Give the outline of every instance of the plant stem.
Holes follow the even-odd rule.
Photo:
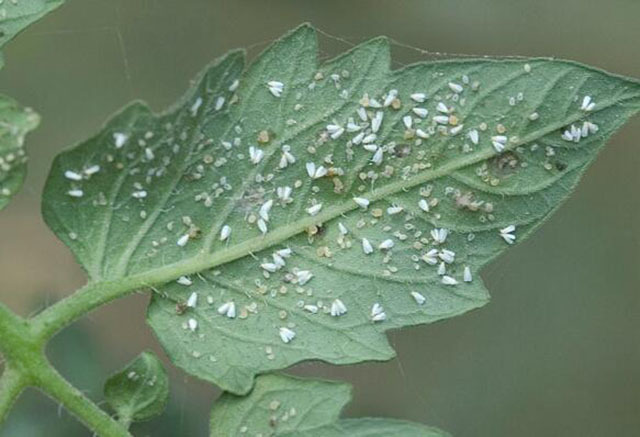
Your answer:
[[[40,339],[33,327],[31,322],[21,318],[12,312],[0,302],[0,351],[5,359],[6,363],[5,371],[0,378],[0,423],[3,421],[16,398],[26,386],[34,386],[59,402],[80,420],[99,435],[107,437],[131,437],[126,429],[98,407],[94,403],[62,377],[53,367],[44,355],[44,346],[46,341]]]
[[[51,397],[59,402],[69,411],[87,426],[103,437],[131,437],[131,434],[126,429],[97,406],[81,392],[73,386],[65,379],[51,366],[47,364],[46,368],[39,368],[40,372],[35,385]]]
[[[8,363],[6,363],[4,371],[0,379],[0,423],[3,423],[17,398],[25,387],[26,386],[26,382],[22,375]]]
[[[132,293],[144,287],[144,283],[134,281],[130,278],[126,278],[119,281],[89,283],[70,295],[52,305],[30,320],[31,325],[39,340],[44,342],[65,327],[97,308],[111,301]]]

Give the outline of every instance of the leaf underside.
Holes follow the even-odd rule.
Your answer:
[[[119,419],[126,422],[147,420],[163,412],[169,396],[168,377],[160,360],[151,352],[143,352],[130,363],[121,371],[113,375],[106,381],[104,389],[105,399],[116,413]]]
[[[249,395],[241,397],[225,392],[214,405],[211,415],[211,437],[238,435],[256,436],[323,437],[343,436],[364,437],[386,436],[421,437],[444,437],[449,435],[440,430],[422,425],[405,421],[381,418],[339,419],[340,412],[351,399],[350,386],[346,384],[319,380],[301,379],[283,375],[271,374],[257,378],[255,386]]]
[[[0,210],[6,206],[11,198],[22,185],[26,172],[26,154],[24,148],[24,139],[26,134],[37,126],[39,122],[39,116],[30,109],[21,107],[12,99],[4,95],[0,95]],[[5,1],[0,6],[0,49],[26,27],[62,4],[64,0],[23,0],[21,1]],[[0,52],[0,69],[3,65],[3,56]]]
[[[28,26],[63,4],[64,0],[13,0],[9,1],[5,1],[0,4],[0,49],[2,47]]]
[[[21,107],[9,97],[0,94],[0,210],[6,206],[11,198],[18,190],[22,184],[26,173],[26,164],[27,158],[24,148],[24,139],[26,134],[37,126],[39,122],[39,118],[37,114],[28,108]]]
[[[387,39],[373,39],[330,61],[318,64],[316,32],[305,24],[272,45],[245,69],[243,52],[230,53],[207,68],[187,95],[167,112],[155,116],[144,104],[134,103],[115,115],[97,135],[56,158],[45,191],[43,210],[48,225],[68,245],[94,282],[117,281],[133,275],[150,284],[185,277],[158,287],[148,310],[148,321],[174,363],[189,372],[237,394],[250,391],[255,375],[311,359],[340,364],[389,359],[395,355],[384,334],[386,330],[445,319],[484,305],[490,298],[477,272],[512,243],[522,241],[567,197],[604,143],[640,106],[640,83],[571,62],[546,59],[470,59],[420,63],[392,72]],[[354,202],[354,196],[371,201],[366,209]],[[372,254],[363,253],[363,238],[371,243]],[[82,176],[78,181],[64,177],[67,170]],[[314,163],[317,178],[309,177],[308,163]]]

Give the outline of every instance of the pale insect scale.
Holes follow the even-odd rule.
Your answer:
[[[314,178],[316,170],[316,168],[315,163],[311,162],[307,162],[306,164],[306,168],[308,176],[312,178]]]
[[[70,170],[66,170],[64,174],[65,178],[70,179],[68,180],[78,181],[82,180],[82,175],[76,172]]]
[[[326,124],[326,129],[329,133],[333,133],[338,131],[342,128],[340,125],[336,124],[328,124],[327,126]]]
[[[249,150],[249,154],[250,160],[253,164],[257,164],[261,161],[264,156],[264,152],[262,149],[252,146],[250,146]]]
[[[509,244],[513,244],[515,241],[516,237],[514,233],[516,229],[514,225],[510,225],[500,230],[499,235],[503,238],[505,242]]]
[[[235,318],[236,316],[236,307],[234,301],[230,301],[225,303],[218,307],[217,312],[221,315],[223,315],[229,318]]]
[[[379,245],[379,249],[384,250],[388,250],[394,247],[394,241],[391,239],[386,239]]]
[[[461,124],[450,129],[449,134],[450,132],[450,135],[454,136],[461,132],[464,126],[464,125]]]
[[[222,108],[225,102],[225,98],[221,96],[217,98],[215,104],[215,110],[218,111]]]
[[[71,189],[73,190],[69,190],[67,193],[70,197],[79,198],[83,197],[84,193],[83,190],[79,189]]]
[[[191,115],[195,117],[197,115],[198,111],[201,106],[203,102],[202,98],[200,97],[198,97],[194,102],[191,107],[190,109]]]
[[[448,85],[451,90],[456,93],[460,93],[463,91],[463,87],[459,84],[453,82],[449,82]]]
[[[176,282],[181,285],[185,286],[189,286],[193,284],[192,280],[188,277],[186,276],[182,276],[178,278]]]
[[[313,274],[310,271],[304,270],[300,271],[296,271],[296,275],[299,285],[304,285],[308,282],[313,278]]]
[[[454,285],[458,284],[458,281],[452,277],[446,275],[442,277],[442,283],[445,285]]]
[[[291,154],[289,145],[283,145],[282,148],[282,156],[280,161],[279,166],[281,169],[285,168],[290,164],[292,164],[296,162],[296,161],[295,157]]]
[[[262,219],[267,222],[269,221],[269,213],[273,205],[273,201],[274,200],[270,199],[268,200],[262,204],[259,210],[259,214]]]
[[[595,102],[592,102],[592,100],[591,96],[587,95],[582,99],[581,109],[588,112],[593,110],[595,106]]]
[[[231,227],[228,225],[224,225],[221,230],[220,233],[220,238],[219,236],[220,241],[222,241],[226,240],[230,237],[231,233]]]
[[[288,328],[284,327],[280,327],[279,330],[279,335],[281,339],[285,344],[288,343],[293,340],[296,335],[296,333],[292,330]]]
[[[362,130],[362,128],[360,125],[356,124],[353,118],[351,116],[348,120],[347,127],[347,131],[350,132],[356,132]]]
[[[308,305],[304,305],[303,309],[310,313],[315,314],[318,312],[318,308],[316,305],[306,304]]]
[[[178,239],[176,244],[181,247],[184,247],[187,243],[189,240],[189,234],[184,234]]]
[[[280,97],[284,89],[284,84],[281,82],[274,80],[272,80],[267,82],[267,86],[271,94],[275,97]]]
[[[348,232],[348,230],[345,225],[341,222],[339,222],[338,225],[339,230],[342,235],[346,235]]]
[[[370,202],[368,199],[360,197],[354,197],[353,199],[356,204],[362,208],[366,209],[369,206]]]
[[[375,146],[376,148],[375,152],[372,158],[372,162],[377,165],[379,165],[381,164],[383,160],[383,156],[384,150],[381,148],[377,148],[377,146]]]
[[[455,252],[452,251],[447,249],[444,249],[439,252],[438,256],[440,259],[448,264],[452,264],[455,259]]]
[[[314,216],[318,214],[322,208],[322,204],[320,203],[316,204],[311,206],[312,207],[307,208],[307,213],[312,216]]]
[[[431,232],[430,233],[435,242],[440,244],[444,243],[448,235],[448,230],[444,228],[438,228],[431,230]]]
[[[370,255],[373,251],[373,248],[371,244],[368,239],[364,238],[362,240],[362,244],[363,252],[368,255],[369,253]]]
[[[386,314],[384,311],[383,306],[378,303],[374,303],[371,309],[371,314],[370,312],[371,320],[374,322],[380,322],[386,320]]]
[[[307,162],[306,165],[307,174],[313,179],[317,179],[323,177],[328,173],[327,169],[323,166],[320,166],[316,168],[316,165],[312,162]]]
[[[293,252],[291,248],[286,248],[276,251],[276,252],[278,255],[284,258],[287,258],[291,256]]]
[[[363,140],[365,135],[365,132],[363,131],[358,134],[351,140],[352,144],[356,145],[360,144]]]
[[[275,264],[280,268],[284,267],[286,264],[285,260],[277,253],[273,253],[272,256],[274,263]]]
[[[276,263],[262,263],[260,266],[262,269],[268,272],[273,273],[277,271],[282,267]]]
[[[261,218],[257,220],[257,225],[262,234],[266,234],[268,230],[266,222]]]
[[[403,117],[403,123],[407,129],[411,129],[413,121],[413,118],[409,115],[407,115]]]
[[[362,141],[364,144],[368,144],[373,142],[377,139],[377,135],[372,133],[373,134],[366,135],[362,140]]]
[[[113,135],[114,142],[116,149],[119,149],[123,147],[126,143],[128,139],[128,135],[118,132],[114,132]]]
[[[427,98],[426,94],[422,93],[414,93],[410,95],[410,97],[411,99],[418,103],[423,103]]]
[[[397,96],[398,94],[398,90],[396,89],[391,89],[386,96],[384,101],[383,106],[387,107],[391,105]]]
[[[479,134],[477,130],[476,129],[472,129],[474,130],[469,131],[468,136],[471,141],[474,145],[477,145],[479,142]]]
[[[191,317],[188,321],[188,325],[189,329],[193,332],[195,332],[198,326],[198,323],[196,319],[192,318]]]
[[[368,121],[367,113],[365,108],[361,106],[357,109],[357,113],[360,119],[364,122]]]
[[[434,265],[438,264],[438,258],[437,260],[438,250],[436,249],[432,249],[422,256],[422,260],[426,263],[430,265]]]
[[[421,293],[414,291],[413,290],[410,294],[418,305],[421,305],[425,303],[426,299]]]
[[[447,114],[449,113],[449,108],[442,102],[438,102],[436,109],[437,111],[442,113]]]
[[[403,207],[395,205],[394,205],[387,208],[387,214],[390,215],[394,215],[399,213],[403,211]]]
[[[377,111],[371,123],[371,129],[373,133],[377,133],[381,126],[383,120],[384,114],[382,111]]]
[[[428,115],[428,111],[426,108],[416,107],[414,108],[412,108],[412,112],[418,116],[422,118],[424,118]]]
[[[449,122],[449,117],[444,115],[438,115],[433,117],[433,121],[438,124],[448,124]]]
[[[504,151],[505,147],[504,143],[503,143],[496,141],[492,141],[492,144],[496,152],[500,153]]]
[[[100,166],[98,165],[94,165],[84,169],[83,172],[86,176],[91,176],[96,173],[100,171]]]
[[[277,187],[276,191],[277,193],[278,198],[283,201],[287,201],[292,200],[291,198],[292,188],[289,186],[285,186],[283,187]]]
[[[424,139],[428,139],[430,135],[421,129],[417,129],[416,131],[416,135],[420,138]]]
[[[463,277],[464,282],[472,282],[472,274],[469,266],[465,266],[464,270]]]
[[[331,316],[337,317],[342,315],[346,313],[347,309],[343,302],[339,299],[335,299],[332,303],[331,305],[330,312]]]
[[[421,199],[418,203],[419,208],[423,211],[425,212],[429,212],[429,205],[426,199]]]
[[[193,291],[187,300],[187,307],[194,308],[196,307],[198,299],[198,295],[195,291],[194,293]]]

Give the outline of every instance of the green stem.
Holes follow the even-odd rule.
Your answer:
[[[0,423],[3,423],[17,398],[26,386],[26,382],[22,375],[10,365],[6,363],[4,372],[0,378]]]
[[[113,419],[96,405],[81,392],[73,386],[65,379],[51,366],[47,364],[46,368],[40,368],[38,378],[35,385],[51,397],[59,402],[88,427],[96,432],[103,437],[132,437],[128,430]]]
[[[97,308],[120,297],[130,294],[145,286],[145,283],[133,280],[135,278],[126,278],[119,281],[90,283],[60,301],[49,307],[30,320],[32,327],[39,340],[45,342],[63,328]]]
[[[47,341],[42,339],[33,328],[32,323],[14,314],[4,304],[0,303],[0,351],[5,359],[6,365],[5,370],[0,380],[0,423],[3,421],[16,398],[26,386],[34,386],[62,404],[67,409],[90,428],[100,435],[106,437],[131,437],[126,429],[98,407],[94,403],[62,377],[53,367],[44,355],[44,346]]]

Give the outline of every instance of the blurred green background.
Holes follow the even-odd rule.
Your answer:
[[[232,48],[249,47],[253,56],[280,34],[306,20],[330,35],[320,38],[325,58],[363,40],[383,33],[404,44],[430,51],[426,54],[399,46],[393,47],[396,67],[420,59],[450,57],[454,54],[555,56],[580,61],[620,74],[640,77],[640,2],[635,0],[586,1],[582,0],[369,1],[161,0],[69,0],[65,6],[21,34],[5,51],[7,65],[0,73],[0,90],[35,108],[44,117],[40,128],[28,138],[30,173],[22,193],[0,216],[0,299],[25,316],[64,296],[83,283],[85,277],[68,252],[45,227],[39,212],[40,193],[52,158],[60,150],[95,133],[111,113],[131,99],[141,98],[159,110],[175,101],[201,66]],[[438,426],[458,436],[640,436],[640,282],[640,117],[636,117],[614,138],[589,171],[574,195],[537,234],[485,269],[483,276],[494,299],[487,307],[445,322],[391,333],[390,338],[400,357],[392,362],[343,367],[309,363],[296,366],[291,372],[346,380],[354,384],[354,400],[345,414],[393,416]],[[60,334],[50,346],[50,355],[65,375],[99,403],[103,379],[146,347],[162,353],[143,320],[147,296],[139,294],[105,307]],[[208,412],[218,390],[171,367],[172,389],[171,405],[163,418],[132,428],[136,436],[207,436]],[[90,433],[55,404],[34,391],[23,396],[0,433],[1,437],[87,437]]]

